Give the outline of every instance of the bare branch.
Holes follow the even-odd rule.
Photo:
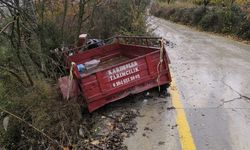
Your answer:
[[[39,133],[48,139],[52,142],[58,144],[59,147],[63,149],[64,147],[59,143],[57,143],[59,142],[53,139],[41,130],[31,124],[20,117],[12,113],[1,107],[0,106],[0,110],[19,120],[20,121],[21,121],[27,125],[32,128]]]
[[[16,21],[14,20],[12,21],[7,24],[1,29],[0,34],[10,26],[8,25],[10,25]]]
[[[24,82],[20,76],[15,72],[8,68],[4,66],[0,65],[0,67],[1,69],[6,71],[12,75],[25,87],[27,86],[25,85]]]

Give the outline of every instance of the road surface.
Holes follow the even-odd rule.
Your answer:
[[[181,133],[184,127],[184,133],[190,134],[189,140],[191,140],[197,150],[250,150],[250,46],[227,38],[207,33],[197,31],[185,26],[173,23],[154,17],[148,18],[149,28],[153,30],[154,34],[165,38],[176,44],[173,48],[168,48],[168,52],[171,60],[171,65],[172,75],[176,83],[180,97],[178,100],[182,104],[182,108],[170,109],[166,109],[173,105],[173,97],[167,98],[157,98],[157,100],[145,99],[141,109],[142,116],[137,118],[138,126],[138,130],[135,135],[125,140],[129,150],[134,150],[138,149],[147,150],[188,150],[187,146],[191,142],[185,142],[185,138]],[[187,121],[188,127],[177,122],[178,110],[184,110],[185,115],[180,118]]]

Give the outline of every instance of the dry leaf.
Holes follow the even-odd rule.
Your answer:
[[[8,116],[4,118],[3,121],[3,126],[6,132],[8,127],[9,121],[9,116]]]
[[[79,130],[79,135],[83,137],[84,137],[84,131],[81,127]]]
[[[95,140],[91,142],[91,144],[96,145],[98,145],[100,143],[99,140]]]
[[[114,126],[113,124],[109,122],[108,124],[107,122],[108,129],[111,130],[115,127]]]

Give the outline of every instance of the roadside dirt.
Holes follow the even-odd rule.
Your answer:
[[[126,107],[120,106],[124,104],[122,103],[118,104],[117,102],[114,107],[110,106],[109,107],[111,108],[105,108],[101,110],[97,110],[99,111],[92,114],[83,114],[83,121],[84,119],[86,123],[85,125],[80,127],[79,130],[79,135],[83,135],[83,140],[80,140],[76,147],[76,149],[92,149],[90,150],[97,149],[119,149],[123,150],[127,149],[123,142],[124,137],[128,137],[132,134],[137,130],[135,118],[139,115],[139,113],[137,109]],[[128,102],[132,104],[134,103],[132,102]]]
[[[114,150],[114,149],[125,150],[129,148],[124,144],[124,140],[134,134],[137,130],[137,118],[141,118],[145,117],[140,113],[141,105],[146,101],[150,101],[158,104],[158,95],[157,89],[152,89],[146,93],[150,93],[150,96],[145,96],[145,93],[142,93],[135,95],[130,96],[116,102],[114,102],[96,111],[91,114],[86,113],[82,114],[84,124],[80,126],[78,134],[81,136],[81,140],[73,147],[76,149],[89,149],[93,150],[97,149]],[[148,127],[144,127],[144,132],[151,132],[154,130]],[[169,107],[168,111],[169,111],[175,108]],[[159,145],[163,145],[163,142],[159,141]]]
[[[130,96],[119,101],[110,104],[96,111],[91,114],[87,113],[82,114],[83,123],[84,124],[80,125],[78,134],[80,138],[78,143],[74,145],[74,149],[89,149],[93,150],[97,149],[98,150],[102,149],[109,150],[117,149],[122,150],[126,150],[127,146],[123,144],[124,138],[127,138],[132,135],[137,131],[137,126],[136,128],[137,123],[135,119],[140,116],[139,109],[139,104],[143,101],[144,97],[142,92],[141,94]]]

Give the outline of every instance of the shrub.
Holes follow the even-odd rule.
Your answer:
[[[159,5],[155,4],[153,4],[151,9],[150,12],[154,15],[158,17],[166,19],[170,19],[170,16],[174,15],[175,11],[175,8],[170,8],[160,7]]]
[[[206,8],[202,6],[203,7],[198,7],[194,9],[192,16],[192,23],[193,25],[197,25],[205,14],[206,14]]]
[[[206,31],[212,31],[220,33],[233,34],[234,34],[237,32],[238,28],[244,17],[244,15],[238,7],[234,6],[230,8],[226,8],[222,9],[218,7],[216,7],[211,10],[207,11],[206,15],[200,20],[199,24],[202,29]]]
[[[196,7],[198,6],[192,6],[190,7],[177,4],[176,5],[158,6],[158,9],[154,8],[154,10],[151,10],[155,16],[167,19],[175,22],[179,22],[200,27],[202,30],[215,32],[227,34],[234,34],[244,39],[250,39],[250,18],[248,15],[247,17],[248,8],[242,9],[239,6],[235,5],[228,7],[212,6],[205,8],[207,7],[202,6]],[[199,2],[201,1],[196,1]]]
[[[176,12],[175,8],[171,8],[164,10],[163,8],[162,10],[163,14],[162,12],[162,17],[166,19],[169,19],[170,17],[171,16]]]
[[[66,133],[70,136],[71,132],[75,136],[73,137],[77,137],[77,133],[82,120],[80,106],[72,98],[72,101],[60,101],[55,87],[48,81],[40,80],[36,80],[34,87],[26,90],[30,91],[19,97],[8,97],[9,105],[4,107],[9,111],[19,116],[23,119],[50,136],[53,139],[60,141],[62,131]],[[6,132],[3,128],[0,128],[0,145],[5,147],[7,149],[20,149],[30,149],[31,146],[34,149],[45,149],[50,146],[56,147],[59,145],[54,145],[55,143],[51,141],[25,123],[5,113],[0,113],[0,121],[2,122],[4,117],[9,116],[10,118],[8,127]],[[72,142],[76,142],[77,138],[72,138]]]
[[[151,6],[150,13],[156,16],[158,16],[158,12],[160,8],[159,4],[157,3],[153,3]]]
[[[242,38],[248,40],[250,40],[250,19],[249,19],[247,20],[246,20],[241,24],[239,29],[237,35]]]
[[[236,6],[232,6],[231,8],[221,9],[217,8],[217,10],[215,12],[218,16],[219,17],[218,28],[215,28],[215,31],[218,32],[230,34],[233,33],[233,34],[236,33],[240,24],[244,18],[244,15],[240,9]]]
[[[185,9],[181,9],[181,16],[179,16],[180,18],[180,22],[184,23],[185,24],[192,24],[192,15],[194,11],[194,8],[183,8]]]
[[[203,17],[199,23],[199,25],[203,30],[208,31],[213,31],[215,26],[218,24],[218,17],[214,12],[210,12],[208,13]]]
[[[170,16],[170,20],[174,21],[175,22],[181,22],[181,18],[183,14],[182,9],[176,9],[175,13],[174,14]]]

